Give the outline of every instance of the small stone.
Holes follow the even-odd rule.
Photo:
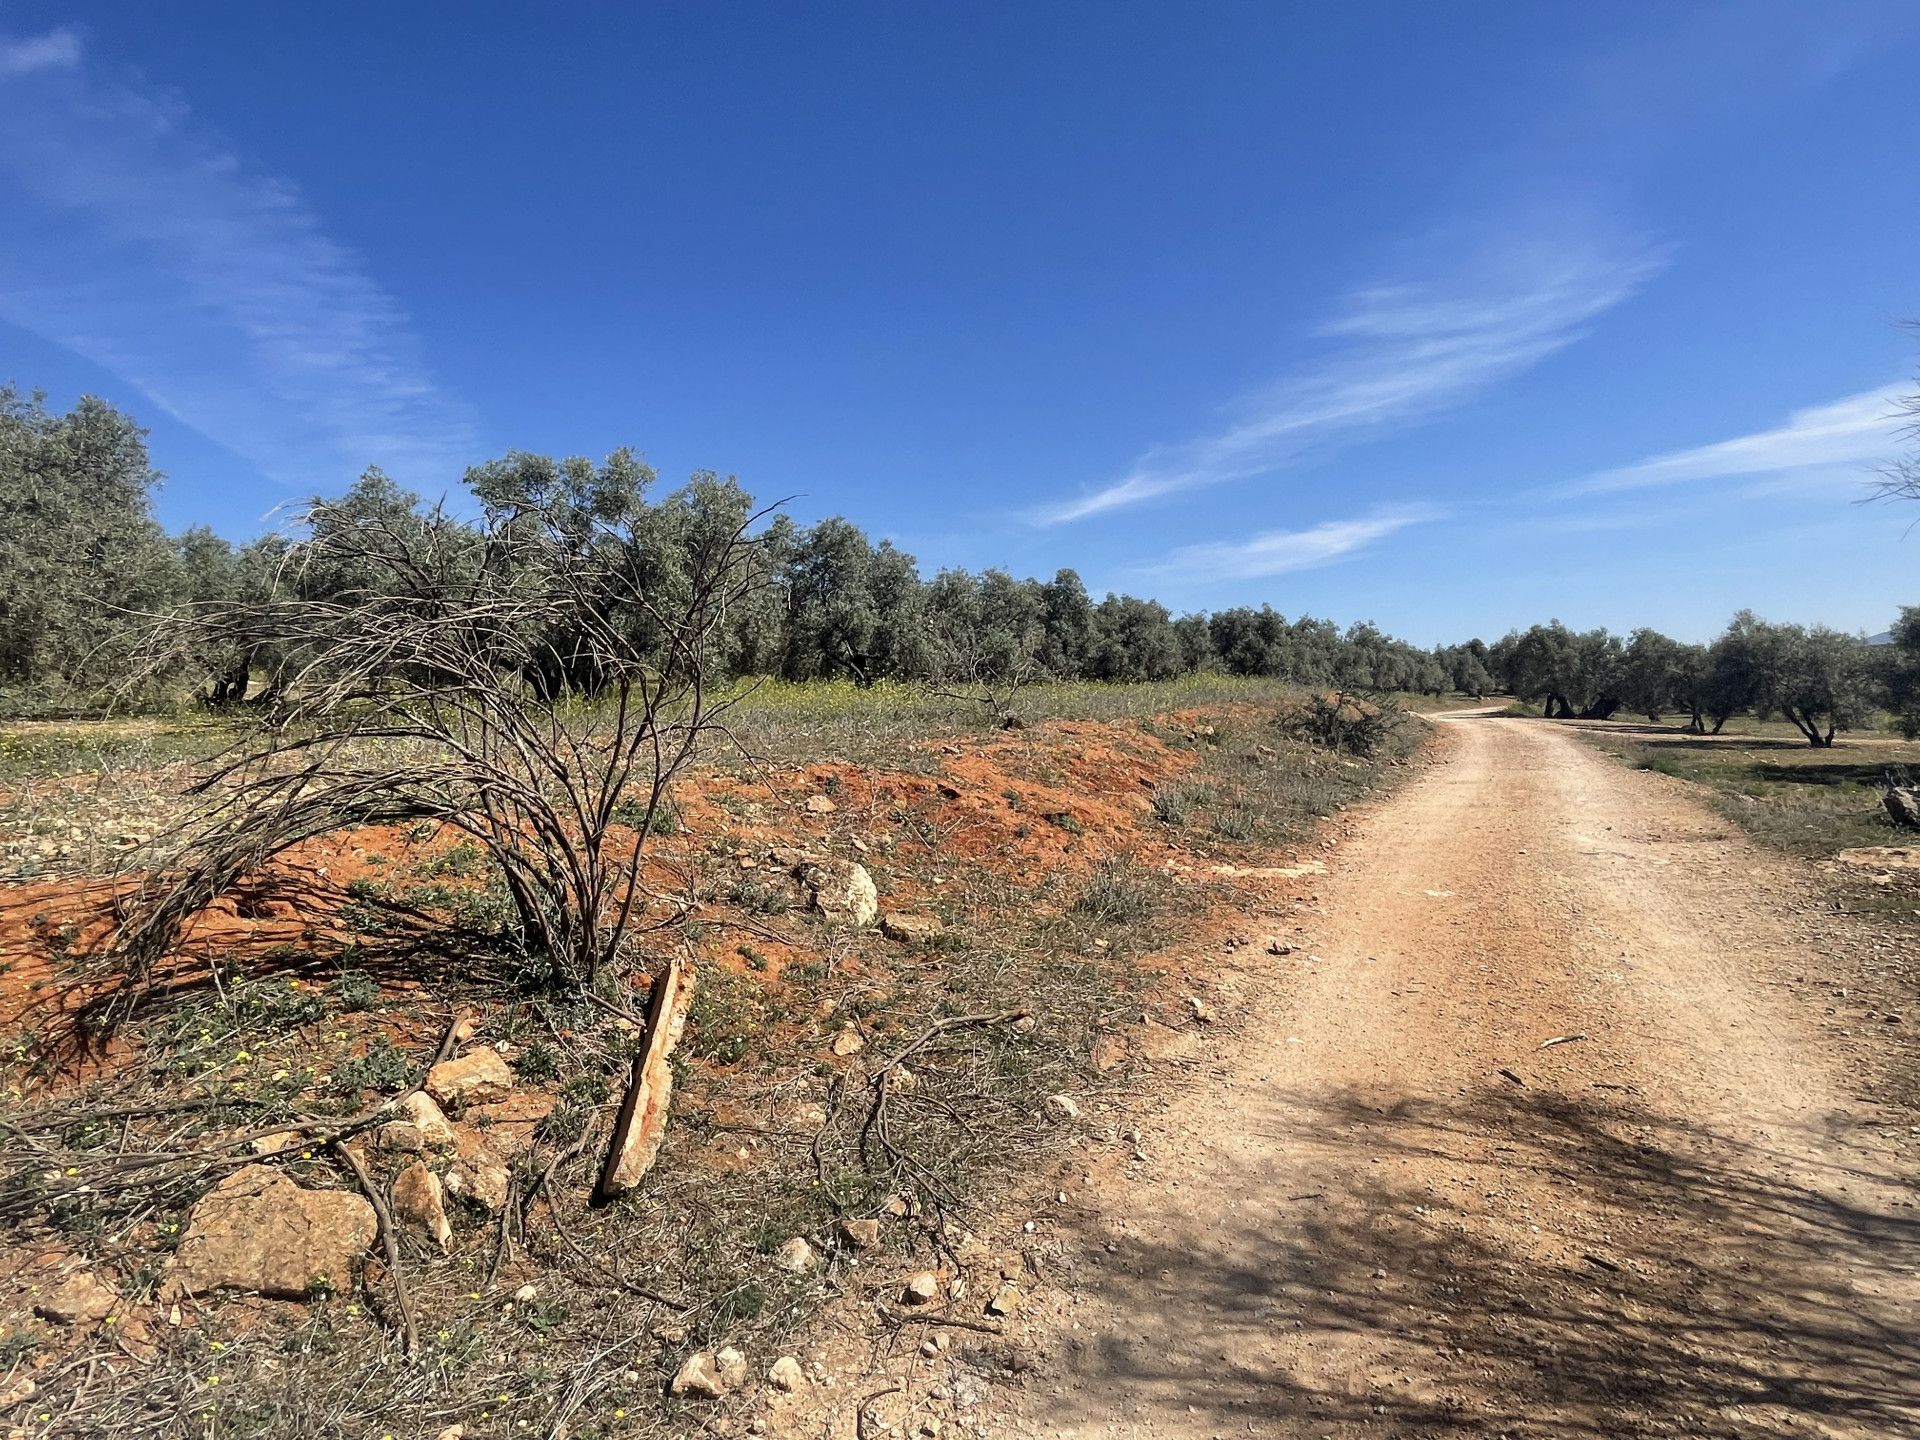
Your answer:
[[[500,1158],[484,1148],[474,1148],[448,1171],[444,1187],[457,1196],[471,1201],[490,1213],[496,1213],[509,1202],[512,1181],[507,1167]]]
[[[768,1370],[767,1379],[776,1389],[790,1393],[803,1388],[806,1383],[805,1374],[796,1358],[789,1354],[778,1358]]]
[[[827,796],[822,794],[816,794],[808,798],[805,809],[809,812],[815,814],[827,814],[834,813],[838,808],[835,802]]]
[[[530,1304],[538,1298],[538,1289],[534,1284],[528,1283],[517,1288],[513,1294],[513,1300],[518,1304]]]
[[[1217,1017],[1215,1012],[1211,1007],[1198,997],[1189,997],[1189,1003],[1195,1020],[1203,1025],[1213,1023]]]
[[[923,1271],[915,1274],[906,1281],[900,1296],[901,1302],[906,1305],[919,1306],[930,1304],[938,1300],[941,1290],[940,1280],[937,1274],[931,1271]]]
[[[513,1074],[497,1051],[488,1047],[479,1047],[463,1056],[436,1064],[429,1070],[425,1085],[426,1092],[439,1104],[481,1104],[503,1099],[513,1088]]]
[[[452,1235],[451,1226],[445,1211],[442,1181],[421,1161],[415,1160],[399,1173],[392,1185],[392,1204],[395,1217],[433,1240],[444,1253],[449,1249]]]
[[[687,1357],[671,1381],[670,1393],[694,1398],[717,1399],[725,1395],[728,1389],[716,1372],[716,1357],[712,1352],[700,1351]]]
[[[871,924],[879,913],[878,892],[870,874],[858,863],[842,860],[819,860],[802,863],[794,873],[810,893],[812,906],[830,921],[861,927]]]
[[[715,1357],[715,1373],[728,1390],[739,1388],[747,1380],[747,1364],[745,1355],[737,1348],[727,1346],[721,1348]]]
[[[833,1054],[840,1057],[846,1057],[859,1053],[864,1047],[864,1040],[851,1024],[842,1026],[836,1033],[830,1047]]]
[[[792,1273],[805,1273],[813,1267],[816,1257],[812,1245],[804,1238],[795,1235],[782,1245],[774,1257],[777,1267]]]
[[[868,1218],[843,1218],[840,1223],[840,1231],[845,1240],[856,1250],[867,1251],[876,1248],[880,1242],[881,1224],[879,1220]]]
[[[985,1308],[988,1315],[999,1317],[1008,1316],[1016,1312],[1025,1297],[1017,1287],[1010,1284],[1003,1284],[988,1302]]]
[[[971,1409],[985,1402],[991,1393],[991,1388],[986,1380],[963,1369],[955,1376],[952,1387],[953,1403],[960,1409]]]
[[[902,944],[923,945],[939,939],[943,933],[943,924],[938,918],[930,915],[889,911],[883,914],[880,921],[880,928],[886,937]]]
[[[464,1440],[465,1428],[463,1424],[454,1424],[445,1428],[437,1435],[436,1440]]]
[[[1047,1118],[1057,1123],[1066,1123],[1078,1120],[1081,1115],[1080,1106],[1073,1098],[1065,1094],[1055,1094],[1047,1096],[1043,1107]]]
[[[120,1303],[120,1295],[90,1272],[81,1271],[69,1276],[50,1293],[36,1303],[33,1308],[42,1316],[57,1323],[73,1325],[98,1321],[110,1316]]]
[[[437,1103],[430,1095],[423,1091],[417,1091],[408,1095],[400,1107],[402,1119],[383,1127],[383,1132],[405,1125],[428,1149],[453,1146],[456,1141],[456,1133]]]

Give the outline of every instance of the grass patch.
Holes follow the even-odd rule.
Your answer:
[[[1641,725],[1614,729],[1595,727],[1581,731],[1592,743],[1634,767],[1672,776],[1703,787],[1720,811],[1761,842],[1796,855],[1822,858],[1845,848],[1912,843],[1916,836],[1892,823],[1879,798],[1889,777],[1920,763],[1920,744],[1880,737],[1847,737],[1828,750],[1789,740],[1790,726],[1755,726],[1719,737],[1702,737]]]
[[[1164,881],[1126,860],[1114,860],[1101,865],[1072,904],[1073,913],[1101,923],[1124,925],[1141,924],[1152,918],[1159,908],[1165,887]]]

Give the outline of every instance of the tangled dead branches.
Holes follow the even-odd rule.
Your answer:
[[[364,825],[433,820],[464,834],[489,856],[512,903],[518,942],[561,983],[590,982],[651,921],[641,867],[646,838],[664,812],[673,780],[733,703],[711,692],[726,614],[762,583],[745,497],[733,486],[695,485],[661,503],[611,502],[600,492],[538,469],[494,478],[484,522],[470,527],[436,510],[408,520],[318,502],[307,514],[274,596],[200,606],[157,621],[145,649],[153,666],[172,664],[171,652],[237,643],[275,657],[272,721],[210,766],[190,788],[200,810],[161,842],[167,860],[126,891],[114,954],[131,982],[116,989],[119,1004],[137,995],[193,916],[242,877],[314,837]]]

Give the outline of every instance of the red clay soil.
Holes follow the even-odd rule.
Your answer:
[[[1130,722],[1052,722],[979,739],[932,742],[923,748],[936,761],[933,774],[833,762],[744,775],[712,768],[689,775],[675,793],[678,829],[650,841],[641,879],[656,914],[670,913],[696,895],[695,917],[712,919],[726,911],[725,895],[701,894],[699,880],[717,866],[756,869],[775,848],[854,854],[885,877],[889,905],[909,909],[938,897],[942,868],[982,866],[1031,886],[1055,871],[1084,875],[1112,854],[1131,853],[1159,864],[1171,851],[1142,827],[1153,789],[1190,770],[1196,757]],[[326,836],[293,848],[192,921],[164,978],[168,986],[199,984],[214,963],[251,974],[318,973],[358,938],[339,913],[356,881],[383,886],[419,879],[419,866],[462,840],[449,826],[423,839],[399,827],[371,826]],[[113,897],[133,884],[131,878],[83,877],[0,887],[0,1026],[48,1028],[115,985],[111,972],[87,963],[113,938]],[[735,937],[717,936],[703,947],[702,963],[743,971]],[[1171,728],[1193,735],[1243,706],[1169,716]],[[755,946],[772,982],[789,956],[777,938]],[[435,884],[477,887],[479,882],[442,875]],[[830,812],[807,809],[816,795],[832,800]],[[632,844],[632,832],[615,829],[616,846]]]

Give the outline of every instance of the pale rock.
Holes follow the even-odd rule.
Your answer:
[[[805,1273],[813,1267],[816,1257],[812,1246],[804,1237],[794,1236],[782,1245],[775,1256],[775,1262],[778,1267],[791,1273]]]
[[[1022,1292],[1016,1287],[1010,1284],[1003,1284],[988,1302],[985,1308],[987,1314],[997,1317],[1009,1316],[1017,1311],[1024,1298]]]
[[[838,807],[832,799],[823,794],[816,794],[808,798],[805,808],[809,812],[815,814],[830,814],[835,812]]]
[[[840,1223],[840,1233],[855,1250],[867,1251],[876,1248],[880,1242],[881,1224],[879,1220],[868,1218],[843,1218]]]
[[[1054,1094],[1047,1097],[1044,1103],[1044,1109],[1048,1118],[1056,1123],[1068,1123],[1079,1119],[1081,1115],[1080,1106],[1073,1098],[1065,1094]]]
[[[439,1104],[481,1104],[503,1099],[513,1088],[513,1074],[497,1051],[488,1047],[479,1047],[462,1056],[435,1064],[429,1071],[425,1083],[426,1092]]]
[[[515,1290],[512,1297],[515,1303],[524,1305],[534,1302],[538,1297],[538,1288],[533,1284],[529,1283],[522,1285]]]
[[[881,916],[880,925],[883,934],[896,942],[914,945],[924,945],[941,938],[944,928],[942,922],[933,915],[888,911]]]
[[[1189,997],[1189,1003],[1195,1020],[1201,1024],[1212,1024],[1217,1018],[1216,1012],[1208,1004],[1198,997]]]
[[[935,1302],[940,1298],[941,1287],[938,1275],[931,1271],[921,1271],[909,1277],[902,1288],[900,1299],[903,1304],[914,1306],[924,1306]]]
[[[864,1047],[864,1040],[851,1024],[842,1026],[834,1035],[830,1048],[835,1056],[846,1057],[859,1053]]]
[[[456,1132],[432,1096],[422,1090],[408,1095],[399,1107],[401,1118],[383,1125],[379,1133],[379,1143],[386,1149],[410,1153],[420,1153],[453,1146],[456,1142]]]
[[[301,1298],[324,1286],[341,1290],[350,1283],[359,1260],[378,1232],[374,1208],[360,1195],[334,1190],[308,1190],[268,1166],[249,1165],[231,1174],[194,1205],[167,1284],[168,1299],[225,1288],[252,1291],[277,1298]]]
[[[767,1379],[776,1389],[789,1393],[799,1390],[806,1385],[805,1373],[795,1357],[788,1355],[777,1359],[768,1371]]]
[[[107,1318],[121,1304],[121,1296],[90,1272],[81,1271],[69,1276],[48,1294],[35,1303],[33,1308],[43,1317],[61,1324],[72,1325],[94,1322]]]
[[[496,1213],[507,1204],[511,1193],[510,1173],[504,1161],[483,1146],[463,1146],[463,1156],[448,1170],[444,1188],[462,1199],[471,1201],[490,1213]]]
[[[812,905],[830,921],[863,927],[873,923],[879,909],[877,888],[867,870],[856,862],[834,859],[807,861],[796,868],[795,875],[810,893]]]
[[[391,1197],[395,1217],[431,1239],[444,1254],[450,1247],[452,1231],[445,1209],[442,1181],[421,1161],[415,1160],[401,1171],[393,1183]]]
[[[688,1356],[674,1376],[669,1387],[672,1394],[695,1398],[716,1399],[723,1397],[729,1390],[716,1371],[716,1357],[712,1352],[700,1351]]]
[[[966,1409],[974,1408],[985,1402],[991,1394],[991,1388],[986,1380],[966,1370],[962,1370],[955,1375],[952,1387],[953,1402],[957,1408]]]

